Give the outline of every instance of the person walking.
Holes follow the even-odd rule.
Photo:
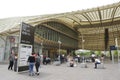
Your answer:
[[[104,58],[105,56],[102,52],[101,57],[101,63],[105,62],[104,61]]]
[[[94,53],[92,53],[91,58],[91,59],[94,64],[95,60],[95,56],[96,57]]]
[[[40,57],[39,52],[37,55],[36,53],[35,61],[36,73],[38,76],[39,74],[39,69],[41,60]]]
[[[16,73],[17,69],[17,62],[18,58],[17,54],[15,54],[14,59],[14,70]]]
[[[43,55],[43,64],[46,65],[46,55]]]
[[[34,71],[33,70],[35,62],[35,58],[34,54],[36,53],[32,53],[32,55],[28,57],[29,67],[29,75],[32,76],[34,75]]]
[[[14,56],[12,52],[9,57],[9,63],[8,70],[11,69],[12,71],[13,67],[14,61]]]

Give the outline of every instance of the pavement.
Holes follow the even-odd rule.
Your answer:
[[[75,67],[67,67],[67,65],[65,64],[59,65],[61,66],[56,66],[52,64],[48,65],[41,65],[40,71],[40,75],[36,76],[38,75],[33,76],[29,76],[28,71],[19,73],[17,72],[13,72],[15,71],[9,70],[7,69],[8,65],[9,64],[0,64],[0,80],[120,80],[120,64],[114,63],[115,64],[109,63],[104,63],[104,65],[105,69],[94,69],[94,64],[92,63],[87,63],[88,68],[81,68],[80,65],[82,64],[77,64],[77,66]],[[35,72],[35,69],[34,70]]]

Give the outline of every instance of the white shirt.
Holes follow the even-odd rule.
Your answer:
[[[93,57],[95,57],[95,54],[90,55]]]
[[[100,63],[100,60],[99,59],[95,59],[95,63],[96,62]]]

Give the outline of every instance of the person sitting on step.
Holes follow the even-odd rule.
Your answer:
[[[95,67],[93,68],[97,69],[97,64],[101,64],[100,58],[99,60],[96,56],[95,61]]]

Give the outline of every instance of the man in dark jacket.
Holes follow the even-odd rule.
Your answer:
[[[34,68],[35,61],[35,57],[33,52],[32,55],[28,57],[29,67],[29,75],[32,76],[34,75],[33,66]]]
[[[12,70],[14,62],[14,56],[12,52],[9,57],[9,62],[8,71],[11,67],[11,71]]]

